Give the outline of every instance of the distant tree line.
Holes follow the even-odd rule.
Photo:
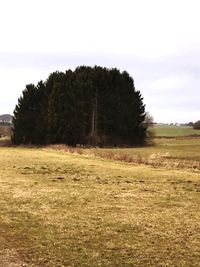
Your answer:
[[[193,129],[195,129],[199,130],[200,128],[200,120],[199,120],[195,122],[190,122],[182,125],[187,126],[193,127]]]
[[[6,136],[11,136],[11,125],[4,124],[0,124],[0,138]]]
[[[82,66],[75,69],[75,71],[69,70],[65,72],[57,72],[51,73],[45,82],[41,81],[36,85],[32,84],[27,85],[21,96],[18,100],[14,113],[13,122],[13,131],[12,140],[14,144],[47,144],[62,143],[74,146],[78,144],[100,145],[104,146],[111,145],[142,145],[146,142],[149,120],[146,119],[145,106],[140,91],[135,90],[133,78],[125,71],[121,72],[117,69],[109,69],[96,66],[92,67]]]
[[[200,129],[200,120],[198,121],[193,124],[193,128],[196,129]]]
[[[12,123],[6,122],[0,122],[0,126],[10,126],[11,124]]]

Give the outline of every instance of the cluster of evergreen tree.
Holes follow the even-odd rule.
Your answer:
[[[21,96],[18,100],[14,113],[13,122],[13,132],[12,141],[16,144],[46,144],[61,143],[73,146],[77,144],[103,145],[140,145],[144,144],[147,134],[147,125],[145,122],[145,106],[140,92],[135,89],[133,80],[126,71],[122,72],[116,69],[109,69],[96,66],[92,67],[82,66],[75,69],[75,71],[67,70],[65,73],[61,72],[55,72],[49,75],[45,82],[41,81],[36,85],[31,84],[27,85]]]
[[[200,128],[200,120],[196,121],[193,125],[193,128],[199,130]]]

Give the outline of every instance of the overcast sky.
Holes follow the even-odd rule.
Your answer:
[[[37,83],[40,79],[45,80],[51,72],[58,70],[62,71],[82,65],[99,65],[107,67],[115,67],[121,70],[127,70],[134,79],[136,89],[140,90],[143,96],[146,107],[156,122],[183,122],[196,121],[200,119],[200,20],[199,12],[200,8],[200,0],[16,0],[0,0],[0,114],[13,112],[18,98],[27,83]]]

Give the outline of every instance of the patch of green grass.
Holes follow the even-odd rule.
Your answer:
[[[199,208],[200,200],[199,189],[200,173],[191,169],[185,170],[172,170],[124,162],[116,160],[96,157],[93,152],[81,155],[61,150],[57,151],[50,149],[6,148],[0,147],[0,202],[1,206],[0,215],[0,230],[2,241],[0,245],[1,252],[7,249],[15,252],[20,263],[25,263],[29,266],[103,266],[107,267],[158,266],[199,266],[200,259],[199,244],[199,233],[200,229],[199,220],[200,213]],[[149,154],[148,150],[153,148],[144,148],[142,153]],[[6,264],[9,266],[9,257]],[[159,147],[162,151],[162,143]],[[127,152],[133,153],[133,149]]]
[[[95,156],[128,162],[150,165],[156,167],[161,167],[173,169],[193,169],[200,170],[200,138],[180,139],[168,139],[164,138],[162,139],[155,139],[155,143],[154,146],[147,147],[125,148],[103,148],[105,149],[97,148],[88,150],[86,153],[93,153]]]
[[[195,130],[191,127],[179,126],[154,126],[153,130],[155,134],[156,137],[172,137],[187,136],[200,135],[200,130]]]

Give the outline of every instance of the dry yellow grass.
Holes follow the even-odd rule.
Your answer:
[[[4,265],[9,266],[12,256],[15,261],[16,266],[75,266],[135,267],[152,266],[169,266],[178,267],[199,266],[200,258],[199,246],[200,242],[200,171],[191,169],[182,170],[159,168],[132,163],[123,162],[102,158],[96,158],[89,153],[81,155],[60,150],[25,148],[11,148],[0,147],[0,200],[1,208],[0,215],[1,251],[10,251],[6,260],[4,252]]]
[[[50,149],[63,151],[82,155],[86,155],[97,158],[97,157],[133,163],[149,165],[155,167],[163,167],[169,169],[187,169],[200,170],[200,138],[188,137],[181,139],[175,139],[177,138],[169,139],[164,138],[162,139],[155,139],[154,146],[145,147],[129,148],[92,148],[88,149],[79,147],[75,148],[68,147],[64,145],[52,145],[48,147]]]

